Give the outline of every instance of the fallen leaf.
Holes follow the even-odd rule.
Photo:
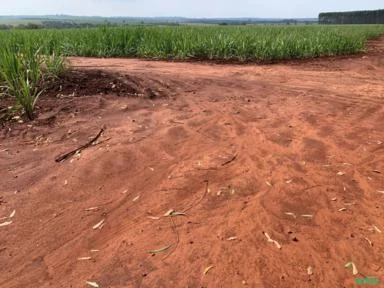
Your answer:
[[[161,217],[151,216],[146,217],[153,220],[159,220],[160,218]]]
[[[92,207],[85,209],[85,211],[94,211],[99,210],[99,207]]]
[[[272,187],[273,185],[268,181],[264,182],[269,186]]]
[[[377,170],[372,170],[372,172],[379,174],[381,174],[381,171]]]
[[[137,196],[131,200],[134,202],[136,202],[138,199],[139,201],[140,195]]]
[[[283,248],[282,247],[277,241],[272,239],[269,235],[268,233],[264,232],[263,233],[266,237],[268,241],[269,242],[274,243],[277,247],[279,249]]]
[[[64,183],[64,185],[68,185],[68,180],[65,180]]]
[[[378,233],[382,233],[382,232],[377,226],[373,225],[373,227]]]
[[[313,269],[310,265],[307,269],[307,274],[309,275],[313,275]]]
[[[340,171],[336,174],[340,176],[341,176],[345,175],[345,172]]]
[[[99,288],[100,287],[96,282],[86,281],[86,285],[87,283],[90,287]]]
[[[215,267],[212,265],[210,266],[209,266],[205,269],[203,274],[205,275],[213,268]]]
[[[13,218],[15,216],[16,212],[16,210],[13,210],[9,217],[9,218]]]
[[[384,190],[377,190],[378,193],[384,194]]]
[[[235,236],[233,236],[226,239],[229,241],[233,241],[237,239],[237,237]]]
[[[332,201],[336,201],[338,199],[335,197],[330,200]]]
[[[289,179],[291,180],[288,180],[284,183],[288,184],[292,183],[293,179]]]
[[[96,224],[92,227],[94,230],[97,229],[101,229],[105,220],[106,219],[102,219],[101,221]]]
[[[285,214],[293,217],[294,218],[296,218],[296,215],[294,213],[290,212],[285,212]]]
[[[123,192],[122,190],[122,194],[124,194],[128,193],[128,190],[124,190]]]
[[[366,241],[367,239],[367,243],[368,242],[370,246],[373,246],[373,244],[368,238],[364,238]]]
[[[302,215],[301,216],[301,217],[308,218],[313,218],[313,215],[309,214],[304,214]]]
[[[169,246],[166,246],[162,248],[154,250],[151,250],[147,252],[150,254],[157,254],[165,252],[171,247],[173,246],[171,245],[167,245]]]
[[[186,216],[186,213],[178,211],[174,211],[169,215],[172,216]]]
[[[338,209],[339,212],[342,212],[347,210],[347,209],[343,207],[343,208]]]
[[[166,217],[170,216],[174,211],[175,210],[171,209],[167,211],[164,215]]]
[[[148,168],[152,171],[154,171],[154,168],[150,167]]]
[[[345,264],[345,268],[352,268],[352,271],[353,275],[357,275],[359,273],[357,269],[355,264],[353,262],[349,262]]]
[[[76,260],[80,261],[90,260],[93,258],[91,257],[81,257]]]
[[[12,221],[8,221],[6,222],[0,223],[0,227],[8,226],[8,225],[12,224]]]
[[[100,252],[100,250],[94,249],[90,250],[91,254],[92,253]]]

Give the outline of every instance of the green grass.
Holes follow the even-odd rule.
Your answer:
[[[83,29],[58,30],[18,31],[1,31],[0,36],[0,43],[15,43],[21,46],[36,44],[41,45],[43,53],[48,54],[56,53],[71,56],[120,57],[133,57],[155,59],[170,59],[183,60],[190,59],[213,60],[250,61],[266,62],[287,59],[294,59],[355,53],[363,50],[366,40],[384,33],[384,25],[317,26],[256,26],[233,26],[229,27],[207,26],[150,27],[142,26],[135,26],[111,28],[107,27]]]

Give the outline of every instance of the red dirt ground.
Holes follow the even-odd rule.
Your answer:
[[[137,60],[72,58],[71,62],[76,70],[40,99],[37,119],[32,122],[4,124],[0,137],[0,219],[0,238],[0,287],[88,287],[86,281],[96,282],[102,287],[354,287],[354,279],[370,276],[384,278],[384,38],[371,44],[369,54],[358,56],[271,65],[219,65],[213,64],[152,62]],[[55,157],[88,142],[104,125],[106,129],[98,144],[61,163],[55,163]],[[360,274],[355,276],[343,266],[352,260]],[[163,217],[170,210],[185,212],[185,216]],[[168,250],[156,254],[147,252],[169,246]],[[101,230],[92,228],[103,219]],[[264,231],[282,247],[268,240]]]

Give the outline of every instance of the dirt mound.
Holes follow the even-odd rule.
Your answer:
[[[141,91],[141,87],[137,87],[136,83],[133,84],[126,81],[130,79],[123,80],[121,76],[114,73],[109,73],[98,70],[78,71],[80,70],[69,70],[58,79],[54,79],[45,84],[44,96],[54,96],[58,97],[68,95],[80,96],[89,95],[111,94],[121,96],[137,96]]]
[[[76,58],[71,60],[76,69],[76,85],[64,84],[65,92],[56,90],[41,99],[37,120],[13,127],[0,142],[0,287],[90,287],[86,281],[110,288],[143,287],[354,287],[355,282],[381,280],[384,273],[384,128],[384,71],[383,54],[376,48],[375,53],[357,57],[280,65],[250,66],[155,62],[137,60]],[[102,92],[119,83],[108,77],[101,89],[97,80],[105,77],[100,73],[111,73],[136,91],[148,87],[160,97],[119,97]],[[96,142],[62,162],[56,163],[57,156],[83,146],[97,135],[103,126],[105,130]],[[103,71],[93,74],[91,83],[100,88],[80,86],[87,69]]]

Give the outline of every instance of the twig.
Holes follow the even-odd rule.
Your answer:
[[[235,153],[231,159],[223,163],[222,166],[228,165],[229,164],[235,160],[236,160],[236,159],[238,155],[238,153]]]
[[[83,150],[89,147],[94,144],[97,140],[102,134],[104,132],[104,128],[102,128],[96,136],[91,140],[85,144],[78,148],[62,155],[55,158],[56,163],[57,162],[61,162],[71,157],[77,153],[79,153]]]

